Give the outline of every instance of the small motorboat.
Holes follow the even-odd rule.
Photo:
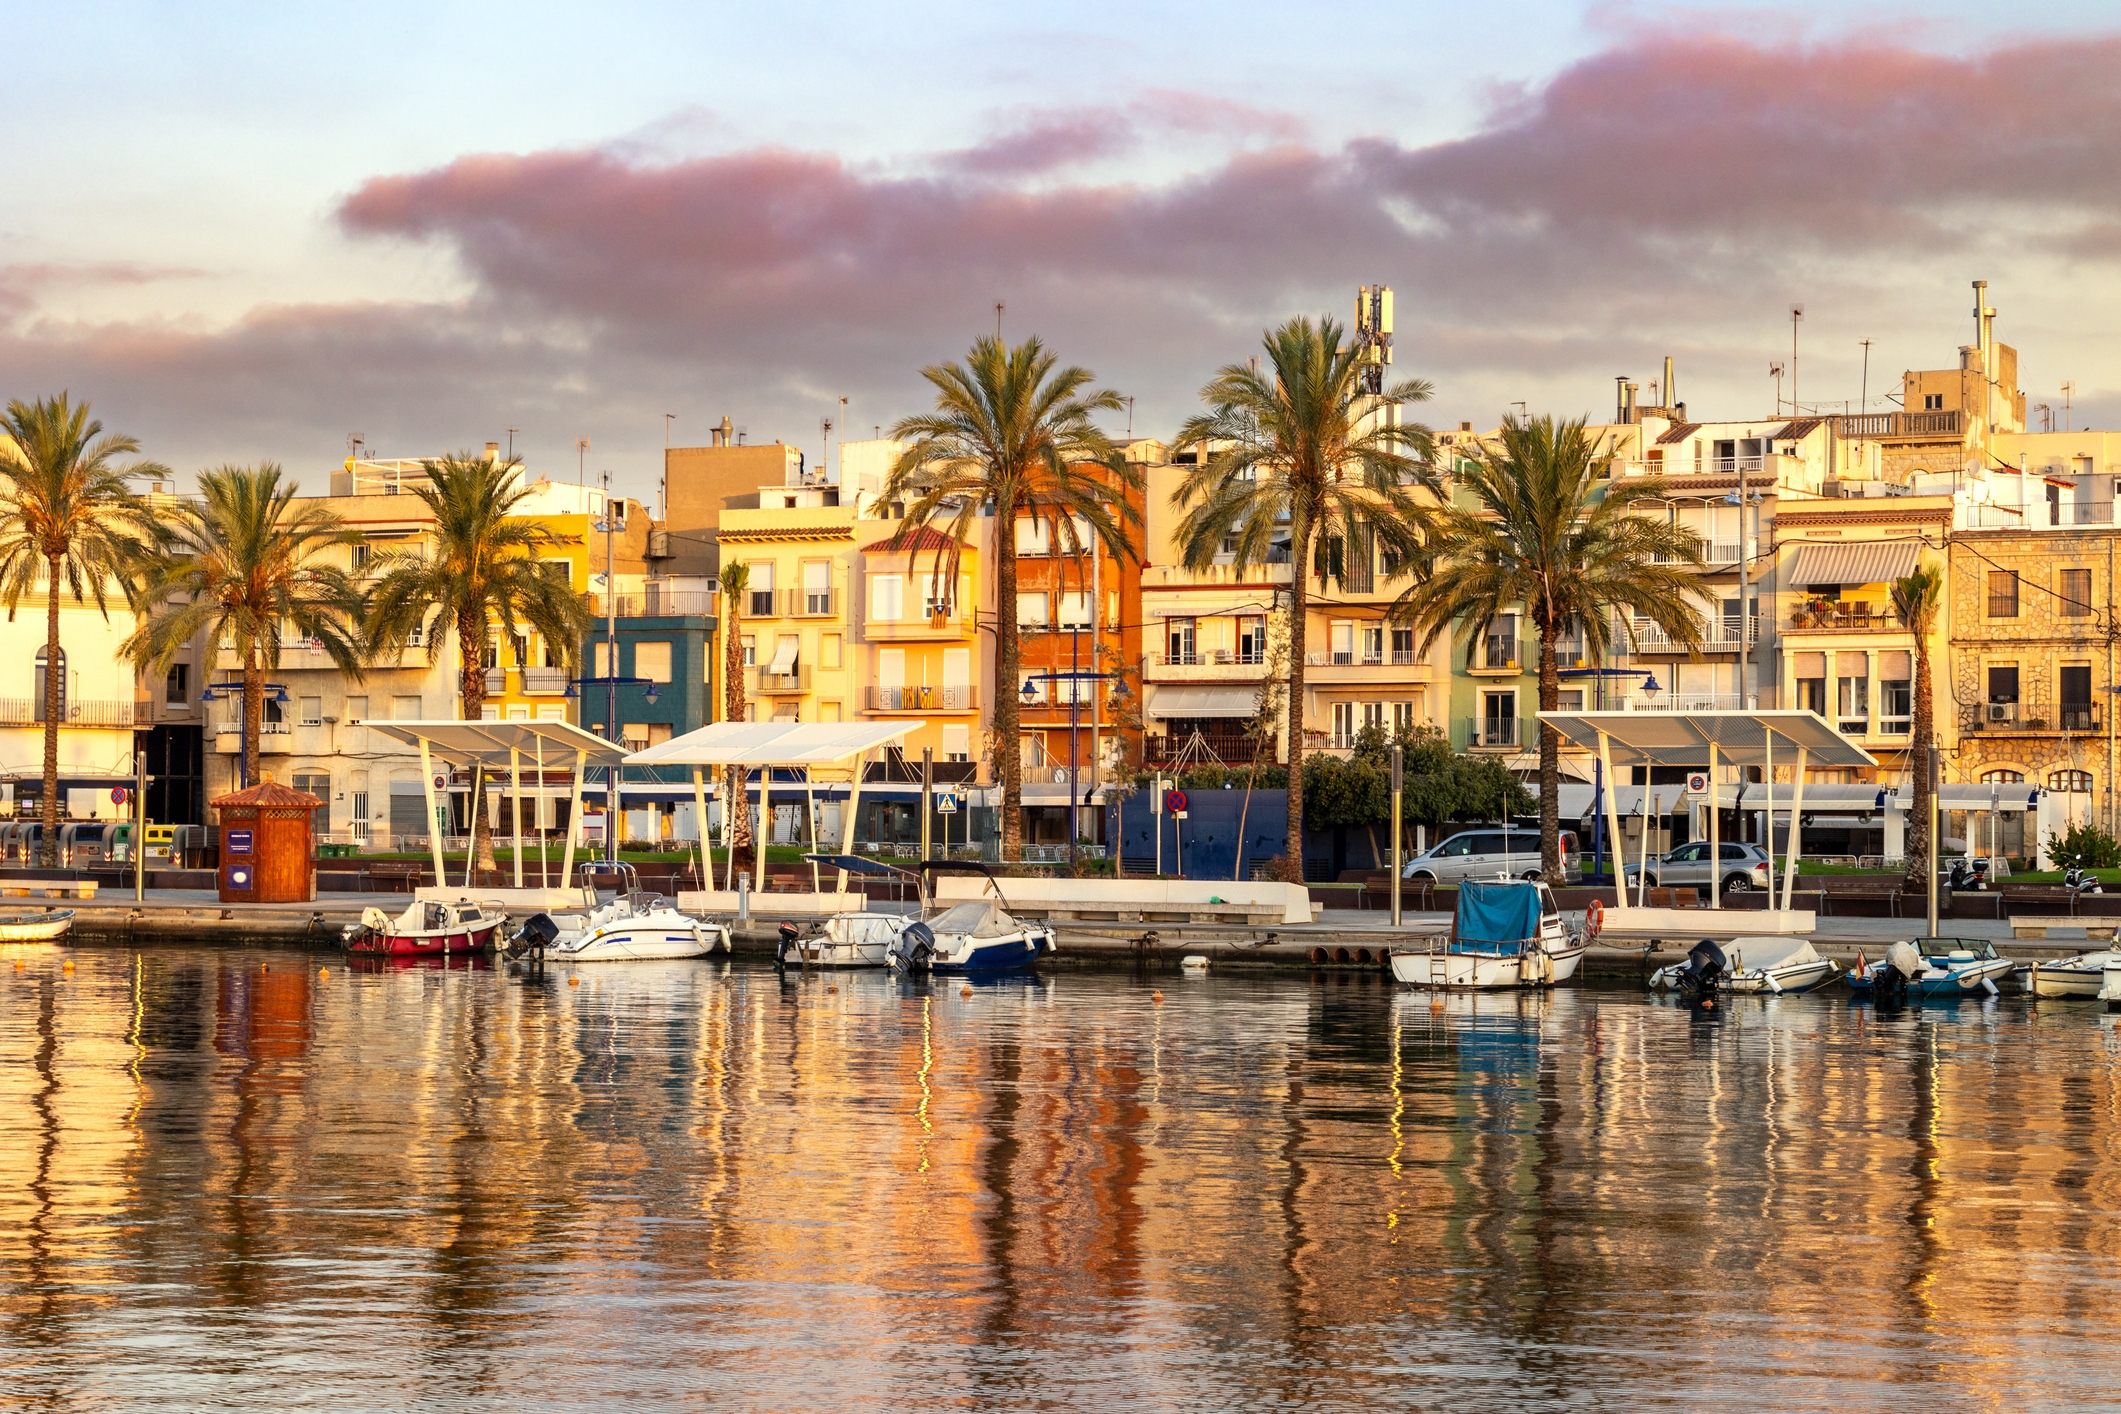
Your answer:
[[[2100,999],[2106,997],[2106,979],[2110,972],[2121,971],[2121,949],[2108,948],[2054,961],[2031,963],[2026,988],[2037,997]]]
[[[61,939],[69,934],[75,918],[75,909],[56,909],[43,913],[0,914],[0,943],[46,942]]]
[[[984,864],[968,861],[924,861],[920,866],[924,904],[928,896],[927,882],[931,874],[942,872],[969,872],[983,875],[993,896],[961,901],[917,921],[906,923],[890,947],[891,964],[900,970],[939,973],[970,973],[1024,969],[1056,949],[1052,926],[1042,921],[1017,920],[1008,912],[998,882]]]
[[[1501,880],[1490,883],[1468,880],[1460,885],[1457,908],[1449,936],[1435,938],[1426,949],[1393,950],[1389,961],[1396,981],[1416,986],[1443,989],[1499,990],[1556,985],[1573,977],[1586,950],[1582,937],[1566,928],[1549,886],[1539,881]]]
[[[1851,990],[1858,998],[1891,1004],[1911,997],[1921,1000],[1949,1000],[1971,995],[1998,995],[1998,982],[2012,974],[2017,964],[1999,956],[1992,941],[1984,939],[1952,938],[1923,938],[1891,945],[1879,961],[1867,963],[1859,951],[1857,965],[1847,973]]]
[[[354,954],[406,957],[444,956],[458,953],[483,952],[493,949],[508,918],[504,908],[462,900],[453,903],[416,899],[394,919],[375,906],[364,909],[359,922],[346,927],[342,933],[345,949]]]
[[[731,951],[729,928],[684,914],[660,894],[644,892],[632,865],[606,861],[581,865],[585,903],[583,912],[537,913],[527,920],[510,941],[510,952],[557,962],[587,962],[684,959]],[[598,875],[612,875],[621,887],[612,902],[599,904],[594,878]]]
[[[1831,983],[1841,972],[1836,962],[1819,956],[1808,939],[1782,936],[1749,936],[1736,938],[1726,945],[1714,945],[1719,965],[1705,981],[1716,990],[1739,995],[1780,995],[1808,992]],[[1688,960],[1659,969],[1648,979],[1651,990],[1696,990],[1704,980],[1704,967],[1691,951]]]
[[[824,969],[879,968],[891,966],[891,949],[909,922],[905,916],[870,912],[859,912],[831,916],[811,923],[806,930],[790,920],[780,923],[775,964],[781,968],[819,968]]]

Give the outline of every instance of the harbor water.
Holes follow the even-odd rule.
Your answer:
[[[1050,1409],[2074,1409],[2121,1403],[2115,1364],[2121,1033],[2096,1005],[2001,998],[1878,1015],[1838,993],[1736,1002],[1707,1016],[1624,989],[1437,999],[1368,975],[1148,975],[1081,971],[960,988],[866,974],[793,976],[728,962],[613,965],[530,979],[482,966],[349,969],[340,957],[292,951],[0,948],[0,1408],[97,1409],[1045,1408]]]

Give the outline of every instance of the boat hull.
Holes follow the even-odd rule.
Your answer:
[[[1424,953],[1394,952],[1389,960],[1395,980],[1409,985],[1447,990],[1506,990],[1551,986],[1571,980],[1580,965],[1585,949],[1578,945],[1552,950],[1535,950],[1513,954],[1482,953],[1453,949]]]
[[[1724,990],[1736,995],[1794,995],[1816,990],[1829,984],[1840,975],[1837,963],[1824,958],[1784,967],[1750,970],[1730,975],[1723,984]]]
[[[495,918],[477,924],[427,932],[402,933],[369,931],[347,941],[347,952],[357,955],[415,958],[486,952],[493,949],[503,919]]]
[[[1027,930],[1020,934],[991,939],[968,940],[948,953],[939,953],[930,963],[930,971],[937,974],[979,973],[1018,970],[1033,966],[1039,957],[1053,950],[1052,935],[1048,933]],[[947,940],[939,937],[939,945]]]
[[[45,914],[17,915],[0,916],[0,943],[48,942],[57,940],[69,934],[75,918],[75,910],[67,909]]]
[[[577,941],[559,940],[545,950],[550,961],[579,963],[685,959],[709,955],[718,948],[728,951],[727,932],[717,926],[695,923],[677,923],[664,920],[629,920],[598,929]]]
[[[2095,999],[2100,997],[2104,987],[2106,970],[2109,965],[2121,965],[2121,955],[2114,955],[2112,964],[2103,960],[2110,955],[2103,953],[2065,960],[2052,964],[2035,964],[2029,976],[2030,990],[2037,997]],[[2102,960],[2097,962],[2089,961],[2093,956]]]
[[[1922,976],[1909,981],[1908,994],[1913,999],[1938,1001],[1957,1000],[1968,996],[1993,994],[2016,967],[2010,960],[1998,958],[1954,965],[1948,968],[1929,967]],[[1869,997],[1874,989],[1867,967],[1865,974],[1849,972],[1851,990],[1860,997]]]

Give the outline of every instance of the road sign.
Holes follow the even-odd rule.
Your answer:
[[[128,790],[122,786],[111,788],[110,797],[113,803],[122,805],[128,800],[129,796]]]
[[[1164,799],[1164,808],[1169,811],[1181,813],[1185,812],[1188,807],[1187,796],[1183,790],[1174,789],[1166,792]]]
[[[955,795],[947,791],[936,796],[936,813],[946,815],[957,813],[958,807]]]
[[[1697,794],[1706,793],[1709,787],[1709,779],[1707,773],[1703,772],[1690,773],[1687,779],[1687,792]]]
[[[433,785],[438,790],[446,789],[448,783],[448,779],[446,775],[442,773],[436,773],[433,778]]]

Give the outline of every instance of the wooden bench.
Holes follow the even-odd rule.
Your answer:
[[[427,866],[417,862],[403,861],[378,861],[368,865],[360,872],[369,892],[375,892],[377,880],[389,880],[392,884],[391,892],[414,893]]]
[[[33,897],[91,899],[96,896],[99,886],[96,881],[84,880],[52,881],[9,879],[0,882],[0,897]]]
[[[1905,890],[1900,884],[1851,876],[1820,875],[1800,882],[1800,891],[1817,890],[1820,917],[1831,914],[1831,901],[1855,902],[1864,901],[1886,903],[1889,916],[1899,917]]]
[[[2082,929],[2089,941],[2113,941],[2121,920],[2080,917],[2052,917],[2011,915],[2009,922],[2015,939],[2045,939],[2050,929]]]

